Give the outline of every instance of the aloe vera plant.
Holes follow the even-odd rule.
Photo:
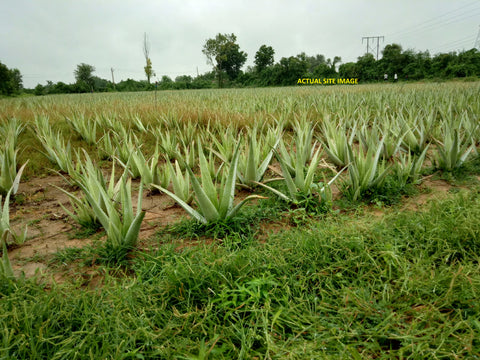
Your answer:
[[[27,232],[27,226],[25,229],[23,234],[16,234],[11,228],[9,220],[9,204],[11,191],[10,189],[5,197],[5,200],[2,206],[2,195],[0,195],[0,234],[2,235],[2,239],[5,233],[5,244],[10,237],[15,244],[21,244],[25,241]]]
[[[475,148],[475,144],[472,140],[470,146],[468,145],[468,141],[465,140],[465,136],[460,135],[459,129],[453,129],[445,122],[443,130],[443,141],[437,141],[437,149],[435,156],[435,160],[437,168],[446,171],[452,171],[462,165]]]
[[[174,159],[178,151],[179,140],[174,132],[167,129],[163,129],[159,127],[156,127],[151,129],[152,134],[157,140],[161,149],[168,158],[168,160]]]
[[[60,204],[63,209],[67,215],[71,217],[74,221],[84,228],[89,229],[97,229],[100,225],[100,224],[89,202],[85,196],[77,196],[76,194],[68,192],[60,188],[57,188],[65,192],[68,196],[72,207],[72,211],[69,210],[61,204]]]
[[[331,198],[330,185],[337,179],[344,169],[339,172],[327,183],[314,183],[314,176],[320,162],[321,147],[319,147],[314,154],[310,163],[306,167],[303,162],[304,160],[302,154],[298,153],[296,159],[294,177],[290,174],[289,164],[276,152],[276,156],[280,164],[283,178],[274,180],[284,180],[287,187],[287,192],[282,192],[279,190],[267,185],[264,183],[257,182],[257,184],[272,192],[285,201],[298,205],[307,197],[312,197],[315,193],[320,195],[319,200],[328,202],[332,200]]]
[[[91,202],[92,200],[106,211],[101,194],[101,190],[105,191],[111,201],[117,201],[121,182],[115,182],[115,161],[113,164],[109,182],[108,184],[101,171],[93,162],[86,151],[83,151],[84,155],[84,161],[82,161],[78,152],[77,155],[77,165],[75,169],[70,175],[70,180],[65,179],[72,185],[76,185],[83,189],[83,193],[88,192],[91,197],[79,196],[75,193],[69,192],[59,187],[56,188],[63,192],[69,197],[73,211],[70,211],[60,204],[66,213],[74,220],[82,226],[88,228],[97,228],[100,223]]]
[[[361,143],[365,151],[370,147],[376,147],[381,138],[383,141],[382,158],[385,160],[389,160],[400,150],[403,139],[406,134],[401,134],[399,129],[392,129],[395,127],[392,126],[382,129],[376,122],[370,126],[366,124],[363,125],[358,134]]]
[[[182,139],[180,143],[181,144],[175,154],[175,158],[181,160],[180,165],[183,169],[185,165],[191,167],[189,168],[194,168],[196,164],[197,160],[195,142],[194,140],[190,143],[185,143]],[[201,147],[201,142],[199,138],[196,143],[200,146],[196,147],[203,152],[203,150]]]
[[[16,150],[18,143],[18,139],[20,135],[25,129],[26,125],[21,123],[15,118],[10,118],[7,122],[3,123],[0,127],[0,139],[8,139],[11,145]]]
[[[317,141],[312,143],[314,126],[308,122],[296,122],[294,126],[295,133],[294,140],[294,144],[296,149],[295,153],[288,151],[282,138],[278,143],[279,151],[289,170],[291,175],[294,175],[296,166],[299,160],[304,167],[313,157]]]
[[[138,138],[133,131],[129,131],[123,135],[121,135],[115,132],[112,132],[112,143],[115,149],[115,156],[125,164],[128,162],[131,156],[132,152],[136,150],[140,146],[140,142]],[[134,174],[134,177],[139,177],[140,175],[138,170],[133,164],[131,169]]]
[[[12,118],[8,121],[0,126],[0,134],[5,141],[0,145],[0,195],[6,196],[10,190],[12,195],[17,194],[21,176],[26,164],[22,165],[18,171],[17,170],[18,136],[23,132],[25,126],[17,122],[16,118]]]
[[[153,155],[147,160],[143,154],[140,147],[132,151],[129,159],[126,164],[125,164],[119,160],[120,164],[129,172],[134,179],[140,177],[143,184],[148,188],[152,188],[152,184],[167,186],[170,181],[170,177],[171,173],[168,167],[159,168],[159,162],[160,154],[158,144],[157,145]]]
[[[14,274],[12,266],[8,256],[7,247],[7,241],[9,234],[8,230],[3,232],[0,232],[0,241],[2,248],[2,257],[0,260],[0,280],[9,279],[14,279]]]
[[[190,167],[186,167],[189,174],[191,182],[194,192],[195,200],[198,206],[197,210],[193,208],[173,193],[162,187],[157,187],[162,191],[173,199],[186,210],[188,214],[198,221],[205,224],[230,218],[235,216],[239,210],[247,201],[263,197],[256,195],[250,195],[234,206],[235,180],[237,176],[237,169],[239,157],[239,146],[237,145],[227,174],[223,176],[218,190],[212,179],[208,167],[207,161],[203,152],[199,148],[199,163],[201,174],[201,183],[195,176]]]
[[[116,149],[116,147],[112,139],[113,136],[111,131],[105,133],[104,134],[97,142],[97,146],[99,157],[104,160],[109,159],[113,159],[115,155]]]
[[[353,201],[357,200],[366,190],[382,185],[391,166],[386,167],[380,157],[383,149],[383,138],[378,144],[376,149],[372,147],[369,148],[366,153],[360,148],[356,151],[352,150],[352,146],[348,145],[349,163],[348,167],[349,179],[346,183],[346,191]]]
[[[268,148],[268,145],[264,143],[260,143],[257,139],[257,129],[255,128],[249,132],[247,139],[249,140],[245,143],[245,151],[240,154],[237,173],[237,177],[240,185],[248,189],[252,189],[256,184],[262,180],[273,156],[274,151],[280,140],[279,137],[273,145],[273,146],[269,148],[265,155],[262,155],[265,153],[264,148]],[[224,157],[221,153],[214,151],[217,156],[225,163],[228,163],[228,157]]]
[[[172,180],[173,174],[172,170],[170,166],[171,164],[167,162],[166,163],[162,163],[157,165],[157,169],[154,173],[153,179],[151,184],[155,184],[167,188]],[[152,190],[154,189],[151,185],[150,188]]]
[[[329,159],[338,167],[345,167],[348,163],[348,146],[352,146],[356,133],[356,123],[348,135],[344,126],[339,125],[337,126],[327,118],[322,124],[322,131],[324,140],[322,142]]]
[[[81,183],[80,188],[83,190],[88,201],[92,207],[95,214],[107,234],[107,241],[113,248],[120,249],[130,249],[135,246],[139,235],[140,229],[145,213],[141,207],[142,203],[143,185],[141,184],[138,196],[138,200],[136,212],[134,211],[132,203],[131,186],[131,179],[126,180],[126,176],[122,176],[119,182],[119,202],[120,208],[118,208],[117,202],[113,200],[107,190],[102,187],[98,188],[98,201],[86,186]]]
[[[123,124],[118,118],[117,114],[113,113],[102,113],[100,114],[96,114],[95,122],[104,129],[105,132],[110,131],[114,131],[115,133],[123,135],[126,134],[126,130]]]
[[[229,125],[229,126],[225,128],[223,132],[220,132],[216,135],[209,131],[209,135],[211,140],[215,146],[215,148],[212,148],[219,157],[228,163],[232,160],[232,156],[233,156],[236,144],[236,133],[234,127]]]
[[[84,114],[79,114],[77,113],[70,117],[66,117],[66,121],[72,128],[75,131],[81,136],[81,138],[87,142],[87,144],[92,145],[96,143],[96,136],[97,122],[86,118]]]
[[[182,121],[180,120],[174,123],[175,126],[174,129],[180,142],[184,144],[190,144],[196,139],[198,139],[201,133],[199,135],[199,128],[194,122],[190,121]]]
[[[410,151],[402,152],[398,157],[398,159],[394,166],[393,170],[396,176],[398,181],[401,186],[405,186],[409,183],[414,184],[418,184],[419,182],[421,170],[425,159],[428,148],[428,145],[420,155],[412,155]]]
[[[71,146],[69,141],[66,142],[61,134],[53,130],[50,125],[47,117],[36,117],[35,120],[36,131],[37,137],[41,143],[45,151],[43,153],[50,161],[58,166],[61,171],[68,173],[72,171],[72,167],[73,159]]]
[[[5,195],[11,190],[13,196],[17,193],[22,173],[25,167],[28,162],[22,165],[18,171],[16,170],[17,164],[16,158],[17,150],[13,148],[13,146],[9,140],[7,140],[4,149],[0,149],[0,195]]]
[[[184,202],[189,205],[193,202],[193,193],[190,184],[190,176],[188,171],[185,171],[185,175],[183,172],[177,160],[175,160],[175,167],[168,161],[167,166],[171,175],[172,182],[173,192],[178,198]],[[154,185],[159,185],[159,187],[166,188],[167,186],[156,184]]]
[[[407,120],[400,112],[398,119],[401,133],[403,134],[402,145],[404,149],[408,149],[415,154],[420,155],[428,144],[429,139],[430,139],[434,124],[434,119],[433,114],[429,114],[422,118],[412,116],[413,120]]]
[[[133,122],[135,126],[138,131],[143,133],[147,132],[147,128],[142,121],[139,115],[137,114],[133,114],[131,117]]]

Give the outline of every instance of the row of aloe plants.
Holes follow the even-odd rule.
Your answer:
[[[308,194],[314,186],[311,181],[319,162],[319,147],[314,155],[316,144],[313,140],[314,126],[304,117],[293,124],[295,151],[289,151],[281,135],[283,124],[278,122],[276,127],[269,127],[263,132],[255,128],[247,133],[243,151],[239,151],[238,163],[232,166],[235,142],[234,134],[218,137],[208,129],[205,133],[210,134],[214,147],[201,146],[206,136],[193,137],[194,131],[189,124],[183,127],[185,137],[181,137],[182,128],[177,124],[177,132],[162,131],[160,127],[149,129],[143,125],[138,115],[134,119],[136,129],[141,132],[152,132],[158,139],[153,155],[149,157],[142,152],[142,147],[136,134],[115,122],[116,129],[103,135],[104,143],[115,143],[106,150],[126,169],[133,178],[141,177],[143,184],[155,189],[166,189],[171,182],[176,200],[190,206],[196,186],[192,168],[197,164],[201,164],[202,179],[206,179],[207,170],[210,178],[219,179],[220,185],[224,179],[220,174],[221,167],[215,167],[216,158],[220,159],[223,167],[235,168],[235,182],[245,187],[263,186],[283,198],[295,203],[295,191]],[[325,149],[330,160],[339,168],[348,168],[348,179],[344,188],[347,194],[356,201],[369,188],[380,186],[391,168],[403,183],[417,182],[429,146],[428,129],[433,128],[433,115],[411,123],[400,117],[388,120],[389,130],[375,121],[371,126],[364,122],[357,130],[357,124],[350,128],[343,124],[335,124],[327,118],[320,124],[322,131],[318,139]],[[434,159],[439,168],[450,171],[461,165],[476,148],[473,135],[467,136],[467,130],[472,129],[461,121],[454,130],[444,120],[443,141],[437,139],[437,150]],[[289,192],[288,196],[261,182],[274,154],[281,166],[281,173]],[[59,141],[58,148],[63,149],[62,154],[70,154],[69,146]],[[176,137],[189,140],[187,145],[181,146]],[[208,162],[203,153],[208,148]],[[161,156],[165,156],[166,162],[159,162]],[[175,159],[174,165],[167,160]],[[315,161],[306,165],[313,157]],[[389,163],[395,157],[395,164]],[[261,133],[260,142],[256,137]],[[306,178],[302,179],[306,168]],[[466,138],[472,142],[469,146]]]
[[[27,228],[21,233],[16,233],[10,225],[10,198],[16,194],[18,190],[22,173],[26,163],[17,170],[18,139],[20,134],[24,131],[24,125],[20,124],[15,118],[11,118],[6,122],[0,125],[0,138],[4,140],[0,145],[0,251],[2,255],[0,259],[0,281],[14,277],[13,269],[10,262],[7,251],[7,245],[11,243],[20,244],[26,240],[27,232]]]

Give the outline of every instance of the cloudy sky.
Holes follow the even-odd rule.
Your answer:
[[[74,83],[73,71],[79,63],[92,64],[96,69],[95,75],[111,80],[110,68],[114,69],[115,82],[128,78],[145,79],[143,68],[145,62],[142,49],[144,33],[147,33],[150,45],[150,56],[157,78],[167,75],[174,79],[177,75],[203,73],[210,70],[202,51],[205,41],[219,33],[235,33],[241,49],[248,54],[247,65],[252,65],[255,53],[262,44],[271,45],[275,51],[275,60],[304,52],[308,55],[323,54],[327,58],[341,56],[343,62],[354,61],[366,52],[366,42],[361,43],[364,36],[385,36],[379,46],[398,42],[404,49],[429,50],[431,54],[473,48],[480,26],[480,1],[464,0],[295,0],[247,0],[243,1],[191,0],[176,1],[172,0],[3,0],[0,15],[0,61],[10,68],[18,68],[23,76],[24,86],[29,88],[46,81]]]

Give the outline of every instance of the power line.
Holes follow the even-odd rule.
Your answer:
[[[475,37],[475,35],[470,35],[470,36],[452,41],[435,47],[430,49],[431,51],[446,48],[452,49],[461,45],[464,45],[471,44]]]
[[[480,15],[480,7],[478,12],[473,13],[471,13],[466,16],[463,16],[466,14],[462,14],[462,17],[457,19],[454,16],[453,18],[448,20],[444,20],[441,22],[420,28],[419,29],[404,33],[403,35],[397,37],[397,39],[402,39],[420,32],[423,33],[434,29],[438,27],[444,27],[451,24],[456,23],[460,21],[463,21],[469,18]]]
[[[457,18],[461,16],[476,10],[480,9],[480,8],[471,9],[462,13],[454,15],[456,13],[471,6],[471,5],[478,4],[478,1],[474,1],[466,5],[460,7],[455,10],[452,10],[437,16],[421,22],[416,24],[413,24],[401,30],[388,34],[386,35],[389,37],[395,37],[402,33],[400,37],[404,37],[404,33],[409,33],[421,31],[422,28],[429,27],[434,27],[440,25],[434,23],[439,23],[452,20],[452,14],[453,18]],[[448,19],[440,19],[446,17]],[[463,18],[454,21],[459,21]]]

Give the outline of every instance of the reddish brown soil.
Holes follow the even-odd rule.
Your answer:
[[[69,269],[58,269],[58,265],[52,268],[49,263],[58,251],[67,248],[77,248],[92,244],[93,238],[99,238],[97,234],[89,238],[82,238],[80,234],[76,235],[80,228],[73,220],[69,218],[61,205],[70,210],[70,203],[67,195],[54,186],[63,188],[68,191],[74,191],[60,175],[53,175],[43,178],[39,178],[21,183],[17,197],[17,204],[12,203],[10,210],[11,225],[17,233],[23,232],[27,225],[27,240],[22,245],[10,245],[9,254],[13,268],[18,276],[22,271],[26,277],[32,277],[38,272],[43,276],[52,276],[57,280],[61,280]],[[142,202],[142,208],[146,213],[141,229],[139,247],[147,249],[152,247],[156,231],[166,225],[171,224],[186,216],[184,211],[165,195],[159,194],[149,194],[145,192]],[[92,278],[96,276],[94,270],[85,268],[83,276]],[[136,192],[132,201],[136,204],[138,194]]]

